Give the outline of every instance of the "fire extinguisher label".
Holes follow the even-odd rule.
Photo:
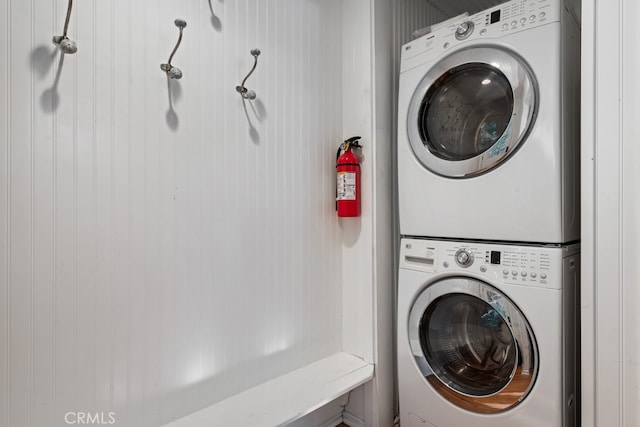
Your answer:
[[[356,172],[337,172],[337,200],[356,200]]]

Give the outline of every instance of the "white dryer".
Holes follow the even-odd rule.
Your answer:
[[[407,427],[446,427],[463,426],[486,427],[572,427],[577,425],[578,388],[576,384],[579,372],[576,350],[577,330],[576,318],[577,286],[579,282],[579,245],[526,246],[465,241],[402,239],[401,244],[398,302],[397,355],[401,424]]]
[[[515,0],[453,22],[402,47],[398,108],[398,184],[400,229],[401,235],[504,241],[563,243],[579,240],[579,152],[580,30],[576,18],[561,0]]]

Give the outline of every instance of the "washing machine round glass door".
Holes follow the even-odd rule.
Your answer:
[[[469,411],[486,414],[503,412],[521,403],[532,389],[538,372],[538,349],[531,327],[523,314],[509,298],[493,286],[479,280],[462,277],[450,277],[433,283],[422,291],[411,308],[408,327],[411,350],[418,369],[435,391],[452,403]]]
[[[516,53],[500,48],[482,46],[457,51],[438,62],[424,75],[412,97],[408,110],[407,135],[414,154],[421,164],[434,173],[451,178],[470,178],[490,171],[508,159],[523,143],[530,133],[537,114],[538,87],[530,67]]]

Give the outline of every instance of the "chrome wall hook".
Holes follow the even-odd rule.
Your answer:
[[[77,52],[77,46],[76,42],[68,38],[67,35],[71,12],[73,4],[73,0],[69,0],[63,33],[61,36],[54,36],[52,40],[54,44],[58,45],[63,53],[68,54],[73,54]]]
[[[251,54],[254,58],[254,63],[252,68],[239,86],[236,86],[236,90],[244,99],[248,99],[252,100],[256,98],[256,94],[253,90],[249,90],[249,89],[245,87],[245,83],[249,77],[254,71],[257,65],[258,56],[262,53],[259,49],[255,48],[250,51]]]
[[[181,43],[183,32],[183,30],[187,25],[186,21],[178,18],[174,21],[175,25],[179,28],[179,36],[176,45],[170,55],[168,62],[160,65],[161,69],[166,72],[167,76],[171,79],[180,79],[182,76],[182,71],[178,68],[171,65],[172,59]]]

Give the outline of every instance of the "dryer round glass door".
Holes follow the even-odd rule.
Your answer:
[[[473,47],[458,51],[444,58],[431,68],[421,80],[410,102],[408,113],[407,130],[409,142],[416,157],[427,169],[442,176],[454,178],[468,178],[490,171],[506,160],[526,140],[536,119],[538,94],[537,84],[531,70],[517,54],[503,49],[491,47]]]
[[[408,326],[410,345],[419,370],[434,390],[455,405],[476,413],[498,413],[510,409],[525,399],[533,386],[538,372],[538,355],[537,344],[531,328],[524,315],[509,298],[493,286],[476,279],[461,277],[452,277],[435,282],[423,290],[411,308]]]

